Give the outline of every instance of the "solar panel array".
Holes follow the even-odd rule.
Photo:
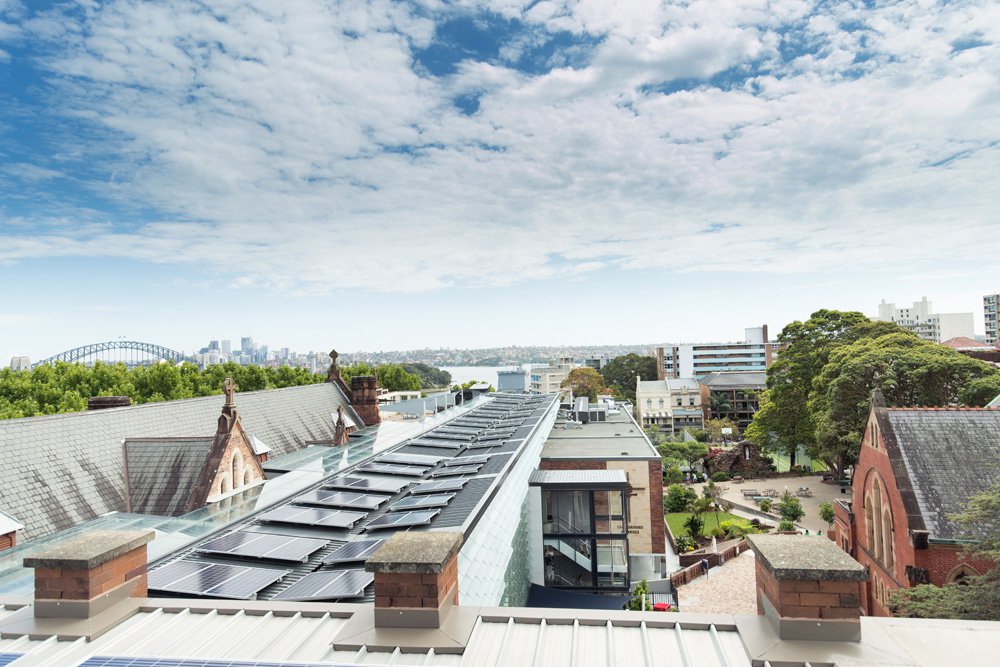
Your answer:
[[[367,513],[321,508],[286,505],[267,512],[261,515],[260,520],[267,522],[313,525],[336,528],[350,528],[357,522],[367,517]]]
[[[394,463],[410,465],[427,466],[434,466],[441,462],[443,457],[403,453],[390,453],[377,457],[376,461],[382,463]]]
[[[366,478],[347,475],[328,480],[323,486],[329,489],[341,489],[357,491],[368,491],[393,494],[397,493],[410,484],[410,480],[402,480],[394,478]]]
[[[434,478],[456,476],[468,474],[473,474],[479,471],[483,464],[477,464],[475,465],[456,466],[450,467],[444,467],[439,470],[432,473],[431,477]]]
[[[465,483],[465,479],[448,479],[450,480],[431,481],[420,483],[411,488],[410,493],[414,495],[417,494],[422,494],[449,491],[456,491],[462,488]]]
[[[369,522],[365,526],[365,530],[378,530],[426,525],[438,514],[440,510],[424,510],[422,511],[416,511],[391,513],[380,516]]]
[[[459,456],[444,462],[443,467],[449,467],[476,464],[482,464],[487,462],[490,458],[490,454],[478,454],[480,455],[464,456]]]
[[[363,597],[365,588],[374,581],[374,574],[361,569],[350,569],[346,570],[323,570],[309,574],[274,596],[272,600],[311,601],[334,600]]]
[[[203,543],[195,550],[200,553],[233,556],[244,556],[253,558],[297,562],[305,562],[311,554],[327,545],[327,540],[243,531],[238,531]]]
[[[327,565],[339,564],[357,562],[362,562],[365,560],[381,546],[384,540],[377,539],[375,540],[367,540],[348,542],[343,545],[323,559],[322,564]]]
[[[390,475],[399,475],[419,477],[424,475],[429,468],[398,464],[373,462],[359,466],[356,471],[370,473]]]
[[[433,507],[442,507],[447,505],[455,495],[454,493],[448,493],[446,494],[430,494],[407,497],[389,506],[389,511],[403,511]]]
[[[374,510],[387,500],[388,496],[382,495],[318,489],[301,495],[295,498],[294,502],[300,504],[306,504],[353,509]]]
[[[188,594],[205,597],[236,599],[254,599],[258,592],[291,572],[287,570],[217,564],[196,561],[180,560],[168,564],[149,573],[148,578],[148,588],[159,592]]]

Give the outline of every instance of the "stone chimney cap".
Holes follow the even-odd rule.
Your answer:
[[[155,536],[154,531],[118,530],[93,531],[69,540],[33,556],[25,558],[23,563],[26,568],[56,568],[76,570],[89,570],[150,542]]]
[[[868,580],[868,573],[861,565],[828,539],[821,537],[812,537],[789,535],[773,535],[760,534],[746,536],[759,562],[776,580],[809,581],[838,581],[859,582]]]
[[[383,573],[426,574],[440,574],[459,550],[463,540],[462,532],[398,532],[386,541],[365,563],[365,569],[370,572]]]

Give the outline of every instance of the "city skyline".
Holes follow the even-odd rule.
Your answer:
[[[997,127],[1000,52],[994,3],[897,3],[881,6],[808,2],[649,4],[522,2],[372,2],[346,8],[310,6],[275,12],[271,3],[159,3],[31,4],[0,0],[0,286],[0,360],[25,354],[35,360],[79,345],[126,336],[191,352],[226,329],[279,348],[349,351],[741,340],[744,328],[767,323],[775,336],[786,323],[825,307],[875,314],[882,298],[900,305],[928,296],[937,312],[973,312],[976,334],[983,334],[982,295],[1000,292],[1000,131]]]

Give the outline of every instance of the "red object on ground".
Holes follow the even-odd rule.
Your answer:
[[[670,603],[653,603],[653,611],[661,611],[666,612],[670,610]]]

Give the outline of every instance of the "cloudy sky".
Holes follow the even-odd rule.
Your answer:
[[[927,295],[941,312],[972,311],[982,333],[981,295],[1000,291],[1000,8],[994,0],[809,1],[775,0],[665,2],[592,0],[328,1],[0,1],[0,359],[23,353],[38,358],[81,344],[125,336],[191,351],[211,339],[248,335],[275,348],[356,350],[739,339],[745,327],[767,322],[774,330],[823,306],[874,312],[880,299],[908,303]]]

